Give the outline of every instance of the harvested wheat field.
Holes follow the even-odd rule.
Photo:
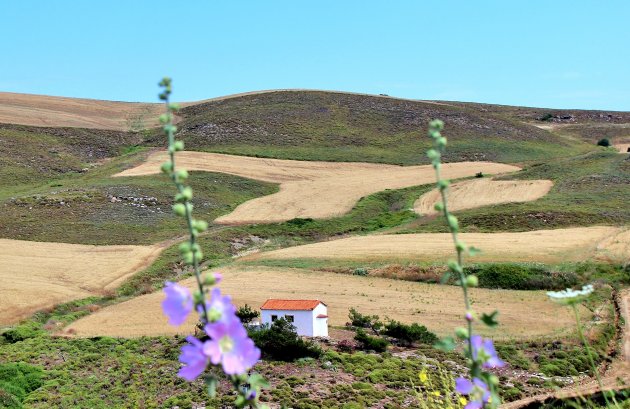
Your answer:
[[[90,296],[102,294],[106,291],[114,289],[131,275],[152,263],[162,250],[162,246],[97,246],[70,244],[35,242],[0,239],[0,324],[11,324],[27,317],[36,311],[61,303]]]
[[[459,236],[466,244],[480,248],[482,253],[474,257],[473,261],[484,262],[508,262],[531,261],[553,263],[594,259],[610,261],[623,261],[630,258],[630,229],[601,226],[533,231],[528,232],[486,233],[464,233]],[[246,259],[339,259],[372,261],[387,260],[443,261],[454,253],[451,235],[447,233],[424,233],[420,234],[374,235],[353,237],[293,247],[247,256]]]
[[[441,334],[450,333],[455,325],[460,325],[463,304],[460,287],[445,286],[370,277],[360,277],[306,270],[231,266],[220,271],[225,275],[221,287],[224,292],[232,295],[237,305],[247,304],[257,308],[268,298],[297,299],[320,299],[328,304],[329,325],[344,325],[347,321],[349,308],[354,307],[363,313],[385,316],[405,322],[418,322]],[[477,310],[489,312],[496,307],[501,313],[501,334],[510,337],[528,337],[561,333],[573,324],[568,310],[549,301],[544,292],[474,289],[471,294]],[[70,325],[66,330],[79,336],[105,336],[130,337],[146,335],[175,334],[191,333],[196,320],[192,316],[187,323],[177,328],[168,325],[161,311],[162,291],[138,297],[123,303],[107,307]],[[194,277],[181,282],[193,289]],[[522,311],[536,311],[536,314],[522,314]]]
[[[628,153],[630,148],[630,143],[622,143],[620,144],[615,144],[614,147],[621,153]]]
[[[263,223],[280,222],[296,218],[311,218],[322,219],[341,215],[351,210],[360,198],[387,189],[395,189],[432,183],[435,179],[434,171],[431,166],[401,166],[365,163],[301,161],[269,159],[199,152],[183,152],[178,155],[178,166],[191,170],[226,173],[258,180],[280,184],[280,191],[274,194],[245,202],[236,208],[232,213],[220,217],[214,222],[227,224]],[[458,178],[471,176],[478,172],[489,174],[505,173],[519,170],[517,166],[488,162],[460,162],[443,165],[443,175],[447,178]],[[145,163],[114,176],[138,176],[159,173],[160,164],[167,159],[166,152],[158,152],[151,155]]]
[[[125,131],[144,128],[159,125],[157,118],[164,110],[164,105],[156,103],[133,103],[36,95],[0,92],[0,123],[6,123],[46,127],[74,127],[98,129],[107,129]]]
[[[553,185],[551,180],[529,180],[497,181],[483,178],[455,183],[450,186],[448,192],[448,205],[450,211],[455,211],[491,205],[507,203],[525,202],[537,200],[547,194]],[[440,191],[435,189],[421,196],[414,204],[414,211],[419,214],[431,215],[437,213],[434,208],[435,203],[441,202]]]

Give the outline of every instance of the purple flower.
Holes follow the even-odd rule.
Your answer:
[[[456,379],[456,391],[461,394],[469,396],[469,401],[463,409],[482,409],[489,401],[491,396],[487,384],[478,378],[474,378],[472,382],[465,378],[460,377]]]
[[[254,346],[254,342],[247,336],[247,332],[240,321],[235,316],[231,319],[207,324],[205,327],[206,332],[211,339],[204,344],[204,352],[210,358],[210,362],[215,365],[221,364],[225,373],[229,375],[244,374],[260,359],[260,350]]]
[[[472,349],[472,354],[473,360],[478,361],[482,363],[483,368],[499,368],[504,366],[505,364],[498,356],[494,347],[491,339],[484,339],[479,335],[474,335],[471,337]]]
[[[232,303],[230,296],[222,296],[219,288],[213,288],[210,296],[210,300],[205,303],[207,314],[208,312],[208,319],[211,324],[217,322],[227,322],[236,319],[236,309]],[[202,312],[202,307],[198,305],[198,310],[201,315]]]
[[[191,336],[189,336],[185,339],[190,343],[182,347],[180,356],[179,357],[179,361],[185,365],[179,370],[178,375],[183,378],[189,381],[192,381],[198,377],[207,367],[209,359],[204,352],[205,346],[208,343],[203,343],[196,338]]]
[[[164,291],[166,298],[162,303],[163,312],[169,318],[169,325],[178,326],[184,323],[188,315],[193,310],[193,300],[189,290],[184,287],[172,282],[167,282]]]

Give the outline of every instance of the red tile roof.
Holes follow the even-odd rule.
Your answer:
[[[327,305],[318,300],[293,300],[273,299],[269,299],[259,308],[262,310],[313,310],[321,303]]]

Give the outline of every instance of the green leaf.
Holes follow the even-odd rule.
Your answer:
[[[205,381],[208,394],[211,398],[217,397],[216,396],[216,392],[218,384],[218,379],[213,376],[208,376],[210,377],[206,377]]]
[[[440,282],[442,284],[446,284],[450,278],[452,274],[451,271],[446,271],[442,276]]]
[[[253,389],[264,388],[269,388],[270,384],[269,383],[263,376],[257,373],[254,373],[249,377],[248,382]]]
[[[496,327],[498,324],[497,318],[498,314],[498,310],[496,310],[490,314],[483,313],[481,317],[481,321],[486,325],[489,327]]]
[[[471,246],[468,248],[468,252],[470,256],[474,256],[482,252],[480,249],[473,246]]]
[[[454,338],[449,336],[441,339],[437,342],[434,345],[435,348],[442,351],[446,352],[450,352],[454,350],[455,348],[455,343]]]

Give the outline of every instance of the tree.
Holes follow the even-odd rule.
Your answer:
[[[260,315],[259,311],[253,310],[248,304],[244,304],[246,305],[239,307],[236,313],[236,316],[240,319],[243,324],[247,324],[251,323],[254,319],[258,318]]]
[[[608,147],[611,146],[611,143],[609,139],[607,138],[601,138],[597,143],[598,146]]]

